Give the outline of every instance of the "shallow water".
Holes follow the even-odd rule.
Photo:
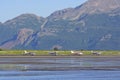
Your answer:
[[[108,57],[104,58],[90,58],[92,57],[84,58],[54,58],[50,57],[52,58],[0,58],[0,80],[120,80],[120,59],[119,57],[115,57],[109,58]]]

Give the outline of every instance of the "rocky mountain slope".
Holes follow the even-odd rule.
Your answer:
[[[87,2],[75,8],[70,8],[62,10],[57,11],[51,14],[48,18],[51,19],[69,19],[74,20],[79,18],[85,15],[86,14],[91,14],[89,15],[96,14],[107,13],[111,13],[118,9],[120,9],[120,0],[88,0]],[[117,14],[119,14],[118,12]]]
[[[46,18],[40,17],[33,14],[23,14],[11,20],[9,20],[4,23],[0,23],[0,46],[1,48],[14,49],[53,49],[55,46],[56,48],[65,50],[68,49],[73,49],[78,50],[83,49],[92,50],[90,49],[105,50],[120,50],[120,22],[119,24],[120,18],[120,0],[88,0],[88,1],[81,5],[74,8],[69,8],[62,10],[56,11]]]

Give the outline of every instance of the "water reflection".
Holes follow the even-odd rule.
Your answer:
[[[58,71],[56,70],[60,71],[61,69],[61,71],[66,70],[119,70],[120,68],[120,64],[119,60],[120,60],[119,58],[21,58],[23,59],[19,58],[7,58],[9,59],[0,58],[1,59],[0,62],[0,70],[2,71],[6,70],[7,72],[7,70],[16,71]]]
[[[119,80],[120,78],[120,58],[115,57],[117,58],[112,57],[114,58],[0,58],[0,80]]]

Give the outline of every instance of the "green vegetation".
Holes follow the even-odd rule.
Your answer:
[[[22,56],[24,52],[24,50],[4,50],[0,51],[0,56]],[[52,49],[51,51],[45,50],[28,50],[28,52],[31,52],[36,53],[36,56],[49,56],[49,52],[54,52]],[[103,53],[99,56],[120,56],[120,51],[94,51],[96,52],[100,52]],[[69,51],[56,51],[59,57],[60,56],[71,56],[71,52]],[[92,54],[91,51],[80,51],[84,54],[81,56],[96,56]]]

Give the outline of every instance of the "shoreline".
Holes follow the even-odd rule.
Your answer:
[[[107,58],[107,57],[111,58],[116,57],[120,57],[120,56],[116,55],[115,55],[111,56],[113,55],[103,56],[19,56],[13,55],[15,56],[8,55],[10,56],[4,56],[6,55],[2,56],[0,54],[0,58]]]
[[[45,51],[39,50],[27,50],[28,52],[35,53],[35,55],[23,55],[24,51],[25,50],[2,50],[4,51],[0,51],[0,58],[10,58],[8,57],[13,58],[11,57],[15,58],[19,57],[17,58],[83,58],[96,57],[96,58],[99,57],[97,58],[102,57],[120,57],[120,51],[93,51],[95,52],[99,52],[97,53],[101,52],[101,54],[99,55],[92,54],[91,51],[79,51],[77,52],[82,52],[83,54],[84,55],[80,55],[74,54],[76,55],[71,54],[71,51],[50,51],[44,50]],[[52,53],[56,52],[56,55],[50,54],[52,52]]]

